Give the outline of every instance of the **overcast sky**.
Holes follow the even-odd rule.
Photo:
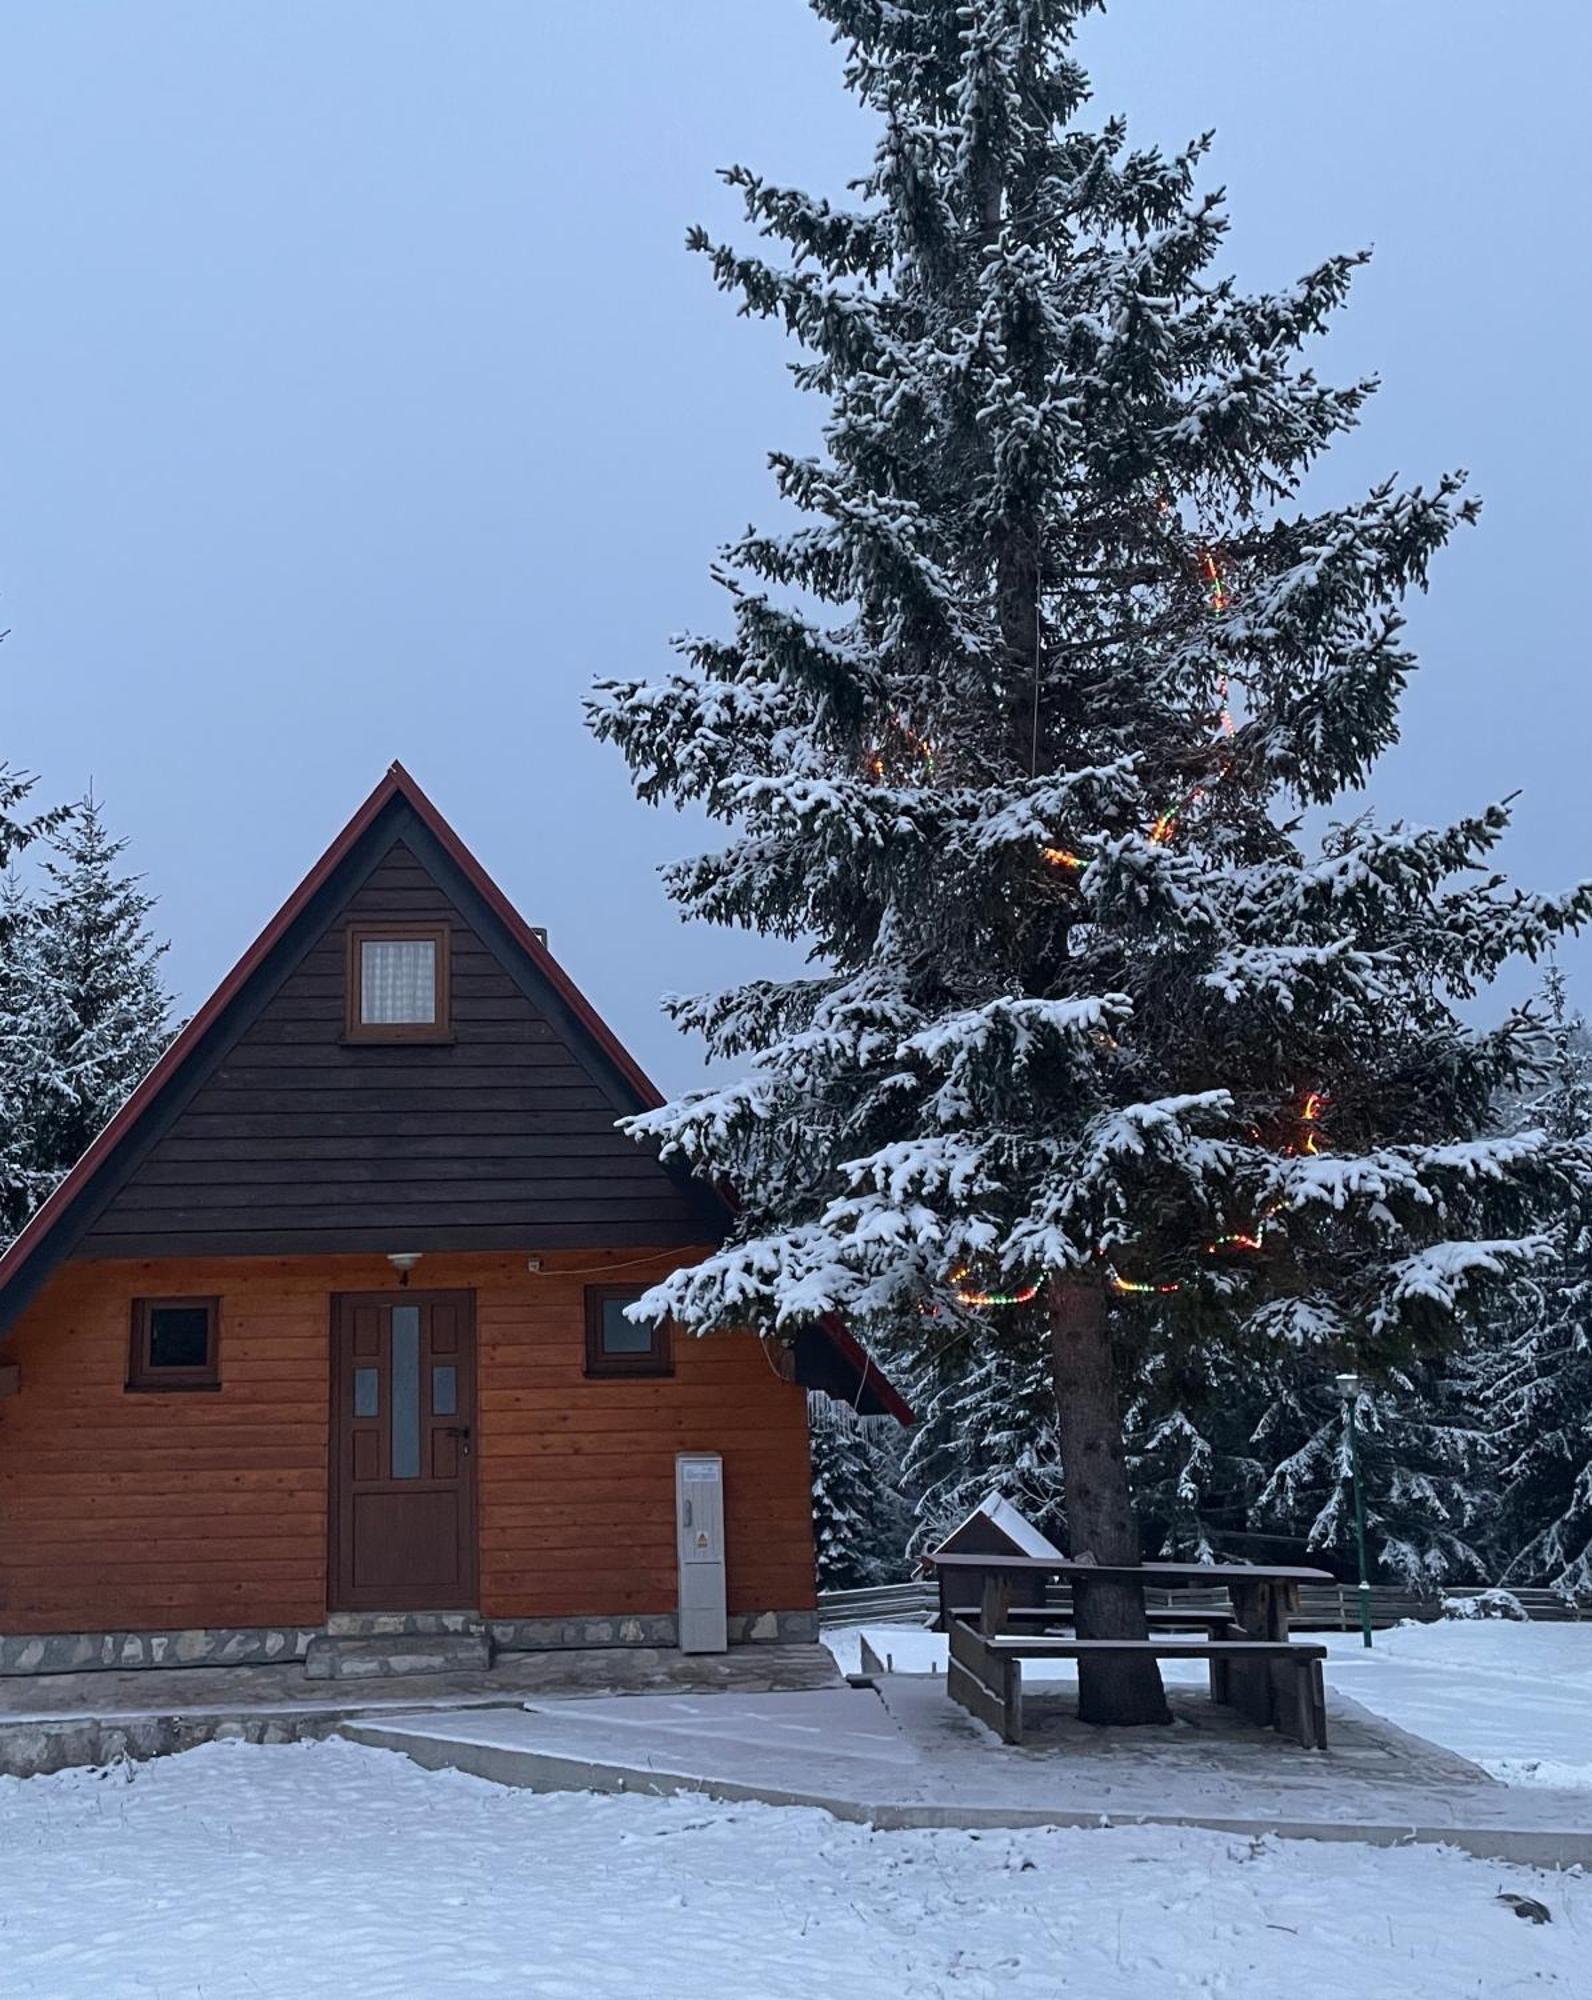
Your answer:
[[[742,322],[681,245],[688,222],[731,218],[712,169],[741,158],[779,178],[831,189],[866,162],[868,128],[838,88],[839,56],[799,0],[0,0],[0,627],[0,755],[42,772],[52,797],[95,784],[159,898],[183,1006],[197,1004],[395,755],[406,761],[643,1061],[667,1087],[697,1076],[698,1056],[656,1012],[660,992],[722,985],[763,960],[767,948],[677,923],[652,871],[696,842],[690,828],[633,804],[618,754],[586,739],[578,701],[594,675],[662,671],[670,632],[722,619],[705,571],[715,545],[767,510],[766,449],[811,442],[814,420],[786,387],[780,338]],[[1428,821],[1522,789],[1509,866],[1543,889],[1592,872],[1585,788],[1589,580],[1586,99],[1592,76],[1592,12],[1583,1],[1299,0],[1120,0],[1086,37],[1101,110],[1126,110],[1141,141],[1218,130],[1212,173],[1233,197],[1232,262],[1246,284],[1276,284],[1333,250],[1372,244],[1378,255],[1321,363],[1339,379],[1375,368],[1386,386],[1327,481],[1331,492],[1468,465],[1487,504],[1482,524],[1446,556],[1414,621],[1425,663],[1377,804]],[[1566,953],[1586,1001],[1591,946]]]

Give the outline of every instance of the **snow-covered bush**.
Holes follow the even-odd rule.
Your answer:
[[[1470,1595],[1444,1597],[1440,1616],[1445,1620],[1504,1620],[1528,1622],[1528,1614],[1518,1598],[1509,1590],[1494,1588]]]

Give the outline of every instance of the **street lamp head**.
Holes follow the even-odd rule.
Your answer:
[[[1357,1372],[1340,1372],[1335,1376],[1336,1387],[1341,1399],[1347,1402],[1357,1397],[1361,1387],[1361,1378]]]

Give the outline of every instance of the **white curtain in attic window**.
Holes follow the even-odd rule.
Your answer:
[[[361,953],[361,1022],[370,1025],[417,1025],[434,1023],[436,1016],[436,944],[430,939],[362,940]]]

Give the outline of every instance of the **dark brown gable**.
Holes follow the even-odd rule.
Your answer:
[[[567,1248],[702,1242],[717,1233],[702,1205],[613,1127],[623,1105],[513,976],[409,842],[399,837],[379,857],[89,1228],[76,1254],[92,1256],[471,1248]],[[346,938],[350,922],[394,917],[449,926],[453,1040],[445,1044],[350,1044],[345,1036]]]
[[[361,1251],[649,1246],[712,1242],[723,1227],[707,1203],[614,1129],[615,1117],[635,1107],[575,1035],[532,998],[514,950],[493,949],[480,933],[492,920],[452,871],[417,825],[392,837],[205,1076],[84,1233],[74,1254],[95,1257]],[[444,924],[450,933],[452,1040],[446,1043],[350,1043],[345,1032],[348,928],[372,919]]]

